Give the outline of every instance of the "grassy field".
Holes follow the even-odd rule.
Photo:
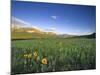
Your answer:
[[[62,71],[67,71],[78,70],[95,69],[96,62],[95,64],[96,58],[96,51],[95,38],[91,39],[85,38],[72,38],[60,39],[62,38],[56,39],[51,38],[46,39],[46,38],[44,39],[39,39],[23,40],[13,40],[12,43],[12,50],[11,58],[12,58],[11,62],[12,62],[11,66],[12,74],[23,73],[32,73],[45,72]]]

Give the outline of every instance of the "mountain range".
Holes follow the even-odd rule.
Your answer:
[[[84,35],[80,36],[67,34],[57,34],[56,32],[52,31],[43,31],[43,30],[32,25],[19,19],[12,17],[11,24],[11,38],[14,39],[27,39],[40,38],[61,38],[74,37],[74,38],[77,37],[93,38],[95,38],[96,34],[97,33],[95,33],[88,35]]]

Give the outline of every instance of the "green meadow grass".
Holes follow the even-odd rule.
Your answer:
[[[12,74],[29,73],[47,72],[62,71],[67,71],[78,70],[95,69],[96,63],[96,47],[95,38],[91,39],[85,38],[72,38],[60,39],[62,38],[54,39],[50,38],[46,38],[44,39],[39,39],[23,40],[14,40],[12,41],[11,60],[11,68]],[[38,59],[36,63],[34,60],[34,58],[33,53],[36,48],[38,52]],[[47,64],[42,64],[41,62],[43,58],[44,54],[47,60]],[[24,54],[30,54],[31,52],[32,56],[31,58],[24,58]]]

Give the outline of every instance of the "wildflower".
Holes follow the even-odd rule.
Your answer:
[[[33,53],[35,63],[36,61],[37,63],[38,53],[37,49],[36,48],[34,52]]]
[[[47,64],[47,59],[45,58],[42,59],[42,64]]]
[[[24,53],[24,57],[26,57],[26,55]]]
[[[28,54],[28,58],[31,58],[32,56],[32,54]]]
[[[24,57],[27,58],[31,58],[32,56],[31,52],[30,54],[24,54]]]
[[[26,54],[24,54],[25,59],[28,55]]]
[[[38,55],[38,53],[36,51],[33,53],[34,57],[37,57]]]

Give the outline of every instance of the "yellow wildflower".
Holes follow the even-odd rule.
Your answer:
[[[28,58],[31,58],[32,56],[32,54],[28,54]]]
[[[33,53],[34,57],[37,57],[38,55],[38,53],[36,51]]]
[[[37,63],[37,59],[38,55],[37,48],[33,53],[35,63],[36,61]]]
[[[24,57],[27,58],[31,58],[32,56],[31,52],[30,54],[24,54]]]
[[[25,59],[28,55],[26,54],[24,54]]]
[[[42,59],[42,64],[47,64],[47,59],[45,58]]]

